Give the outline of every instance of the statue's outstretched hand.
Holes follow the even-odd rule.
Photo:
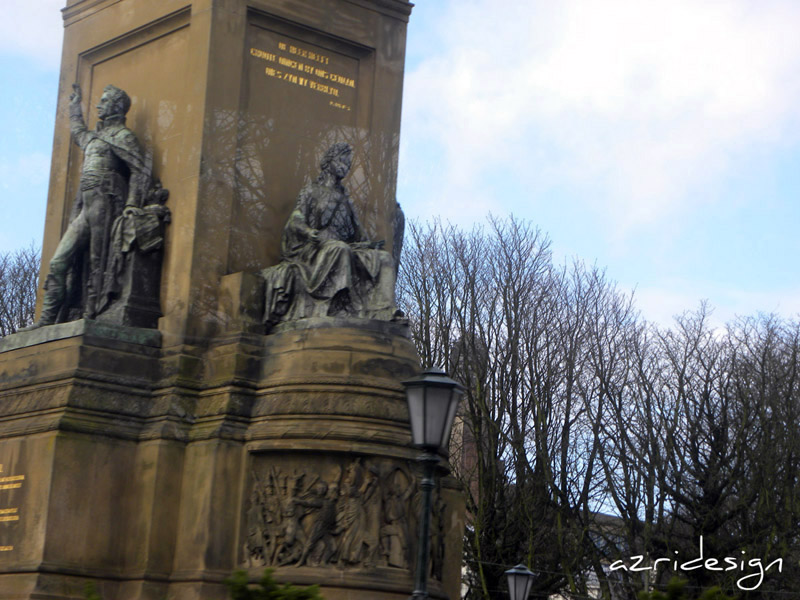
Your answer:
[[[82,95],[80,85],[76,83],[72,84],[73,91],[69,99],[71,104],[75,105],[76,104],[80,104],[82,99]]]

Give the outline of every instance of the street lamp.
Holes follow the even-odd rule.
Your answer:
[[[526,600],[528,596],[533,583],[534,574],[522,564],[519,564],[505,572],[507,577],[510,600]]]
[[[411,598],[415,600],[428,600],[427,585],[427,577],[430,547],[430,521],[432,493],[435,483],[435,468],[439,459],[438,454],[446,452],[455,415],[464,388],[458,383],[448,377],[444,371],[438,368],[431,368],[420,375],[404,382],[412,433],[412,443],[424,452],[418,459],[422,463],[424,473],[420,485],[423,494],[420,520],[415,588]]]

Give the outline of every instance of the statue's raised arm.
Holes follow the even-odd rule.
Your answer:
[[[81,105],[82,99],[82,92],[78,83],[72,84],[73,91],[69,99],[69,110],[70,130],[74,141],[81,149],[85,149],[86,145],[91,141],[93,135],[87,128],[84,119]]]

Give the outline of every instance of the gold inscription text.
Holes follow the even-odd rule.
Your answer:
[[[14,475],[16,476],[0,477],[0,483],[12,482],[17,481],[22,481],[25,479],[25,475]]]
[[[0,546],[0,552],[12,551],[14,550],[14,546]]]
[[[274,62],[276,59],[276,55],[256,48],[251,47],[250,52],[251,55],[266,60]]]
[[[328,56],[283,42],[277,42],[277,51],[289,54],[283,57],[276,53],[253,47],[250,48],[250,55],[262,59],[276,65],[265,67],[265,74],[270,77],[282,80],[298,86],[310,89],[320,94],[341,98],[341,89],[329,83],[334,83],[340,86],[355,89],[357,85],[355,79],[322,69],[318,65],[327,65],[331,62]],[[347,104],[330,101],[329,106],[341,110],[350,111],[351,107]],[[305,59],[316,64],[308,64],[297,59]]]

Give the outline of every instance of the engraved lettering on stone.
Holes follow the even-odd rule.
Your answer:
[[[15,481],[22,481],[25,479],[25,475],[16,475],[14,476],[0,477],[0,483],[3,483]]]
[[[0,522],[12,522],[20,520],[19,509],[16,507],[12,508],[0,509]]]
[[[22,487],[22,483],[25,479],[25,475],[14,475],[12,476],[0,477],[0,490],[7,490],[18,489]]]
[[[278,79],[313,91],[317,93],[338,98],[342,96],[343,88],[356,89],[358,84],[354,78],[320,67],[330,64],[330,56],[283,42],[277,42],[273,51],[252,47],[249,52],[251,56],[271,63],[263,69],[266,76]],[[352,111],[352,106],[346,102],[331,100],[328,105],[339,110]]]

